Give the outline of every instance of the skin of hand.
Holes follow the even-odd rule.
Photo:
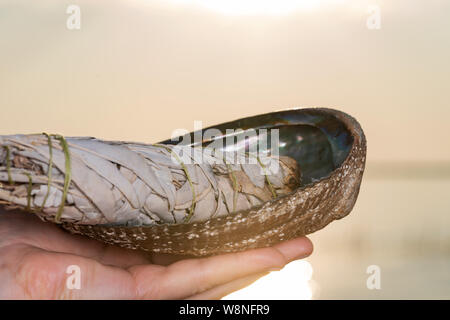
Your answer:
[[[311,241],[305,237],[283,242],[271,247],[204,258],[189,258],[157,254],[153,254],[106,245],[88,238],[67,233],[54,224],[43,222],[33,214],[16,210],[8,211],[0,208],[0,299],[218,299],[232,292],[243,288],[269,272],[279,270],[291,261],[304,258],[311,254],[313,249]],[[69,289],[66,283],[70,275],[67,271],[70,265],[78,265],[80,272],[80,289]]]

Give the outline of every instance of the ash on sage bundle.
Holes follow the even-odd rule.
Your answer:
[[[290,192],[300,185],[300,174],[296,161],[288,157],[267,157],[264,162],[255,156],[248,155],[249,163],[236,163],[232,161],[234,153],[208,153],[206,157],[200,148],[184,147],[184,157],[176,152],[176,146],[104,141],[92,138],[65,138],[52,134],[0,136],[0,204],[29,210],[46,220],[84,224],[147,225],[166,223],[182,223],[201,221],[257,206],[271,199]],[[194,157],[186,159],[186,154],[194,154],[201,151],[203,162],[195,162]]]

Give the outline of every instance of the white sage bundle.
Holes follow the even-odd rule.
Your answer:
[[[168,223],[173,224],[201,221],[251,208],[281,195],[289,193],[300,185],[300,172],[296,161],[288,157],[276,157],[269,155],[262,159],[256,155],[246,154],[247,161],[237,161],[234,152],[221,152],[190,147],[178,148],[172,145],[151,145],[135,143],[104,141],[93,138],[65,137],[55,135],[37,134],[0,136],[0,203],[8,207],[17,207],[31,211],[46,220],[94,225],[100,224],[138,226]],[[200,153],[202,161],[195,161]]]

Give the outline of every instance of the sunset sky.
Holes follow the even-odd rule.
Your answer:
[[[193,129],[194,120],[200,120],[207,126],[242,117],[291,107],[314,106],[338,108],[356,117],[365,131],[368,139],[368,161],[450,161],[449,137],[450,99],[450,2],[442,0],[404,0],[390,1],[332,0],[266,1],[263,9],[256,7],[254,1],[245,0],[236,8],[236,2],[185,0],[42,1],[3,0],[0,5],[0,100],[2,123],[0,134],[40,132],[44,131],[69,135],[95,136],[99,138],[155,142],[169,137],[175,128]],[[70,30],[66,28],[67,8],[72,3],[81,8],[81,30]],[[376,30],[367,29],[368,7],[375,4],[380,8],[381,28]]]

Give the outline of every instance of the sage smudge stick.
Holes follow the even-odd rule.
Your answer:
[[[36,213],[43,219],[91,225],[124,225],[133,226],[195,222],[229,214],[261,204],[273,197],[291,192],[300,185],[300,176],[297,163],[288,157],[268,157],[269,163],[276,160],[275,170],[269,171],[259,158],[248,156],[239,164],[233,152],[210,152],[201,155],[202,163],[195,163],[194,153],[203,152],[201,148],[171,146],[162,144],[152,145],[104,141],[92,138],[65,138],[61,136],[43,134],[39,135],[23,135],[1,136],[0,141],[5,151],[0,156],[0,200],[11,206],[17,206]],[[178,155],[177,151],[183,151],[184,159]]]

